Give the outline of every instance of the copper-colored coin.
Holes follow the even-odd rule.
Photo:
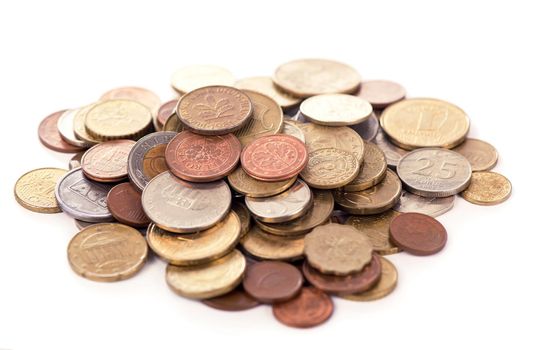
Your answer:
[[[354,216],[350,216],[346,219],[345,223],[354,227],[368,237],[372,244],[375,252],[381,255],[386,255],[398,253],[401,250],[391,242],[389,236],[389,225],[393,218],[399,215],[400,213],[393,210],[389,210],[382,213],[374,215]]]
[[[224,177],[234,170],[239,160],[241,149],[241,145],[239,141],[233,134],[229,134],[217,136],[208,136],[200,135],[187,131],[182,131],[171,140],[166,149],[165,154],[165,160],[171,172],[178,177],[190,182],[210,182]]]
[[[245,291],[257,300],[264,303],[271,303],[289,300],[298,294],[301,289],[303,282],[303,278],[301,273],[297,268],[290,264],[276,261],[264,261],[248,266],[244,277],[243,284]]]
[[[235,87],[244,90],[251,90],[267,96],[274,100],[282,108],[289,108],[298,104],[301,100],[283,91],[276,86],[273,81],[271,77],[267,76],[260,76],[256,77],[252,77],[241,79],[236,82]]]
[[[348,300],[359,301],[371,301],[380,299],[388,295],[396,288],[398,279],[398,273],[396,267],[387,259],[380,257],[381,265],[381,277],[379,281],[370,289],[361,293],[349,294],[339,296]]]
[[[429,255],[434,254],[443,249],[447,241],[447,233],[443,225],[435,219],[427,215],[418,213],[404,213],[394,218],[390,224],[389,229],[392,242],[400,248],[409,253],[416,255]]]
[[[264,181],[279,181],[291,178],[297,175],[305,168],[308,158],[307,150],[304,143],[292,136],[286,135],[273,135],[259,138],[254,141],[243,150],[241,156],[241,163],[243,168],[248,174],[256,179]]]
[[[224,295],[208,299],[202,300],[202,304],[203,303],[213,308],[225,311],[241,311],[250,309],[255,307],[261,304],[255,299],[245,292],[241,286],[240,286],[232,291]]]
[[[130,183],[121,183],[112,188],[108,194],[107,199],[107,205],[114,218],[120,222],[135,227],[146,227],[150,222],[149,218],[146,215],[143,210],[141,200],[141,193]]]
[[[84,150],[84,148],[74,146],[64,141],[60,134],[58,130],[58,120],[66,110],[61,110],[63,111],[56,112],[46,117],[40,124],[38,130],[38,135],[41,142],[44,146],[50,149],[58,152],[69,153],[73,153],[80,152]]]
[[[281,181],[270,182],[257,180],[246,173],[240,165],[227,177],[229,185],[237,192],[246,196],[253,197],[268,197],[276,195],[283,192],[292,186],[296,182],[296,177]]]
[[[68,165],[68,169],[71,170],[75,168],[77,168],[81,166],[81,161],[83,156],[85,152],[78,152],[80,153],[76,153],[69,161]]]
[[[276,319],[288,326],[300,328],[304,328],[313,327],[321,324],[327,320],[332,315],[334,307],[331,298],[323,292],[313,287],[306,287],[301,289],[300,294],[293,299],[286,302],[280,303],[273,305],[273,313]]]
[[[481,171],[472,173],[471,182],[467,189],[461,193],[462,197],[469,202],[478,205],[495,205],[503,202],[510,197],[512,190],[511,182],[503,175],[493,172],[485,172]]]
[[[370,102],[374,108],[383,109],[389,105],[405,98],[406,90],[399,84],[391,81],[381,80],[373,80],[362,82],[360,89],[356,95]]]
[[[82,170],[87,177],[95,181],[102,182],[114,182],[119,181],[127,177],[127,160],[130,151],[136,142],[129,140],[115,140],[101,143],[94,146],[87,151],[82,158],[81,162]]]
[[[162,126],[164,126],[168,119],[175,113],[175,109],[177,105],[178,101],[178,100],[174,99],[167,102],[161,105],[157,113],[157,119],[158,123]]]

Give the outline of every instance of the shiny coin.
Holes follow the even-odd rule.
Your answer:
[[[287,326],[299,328],[307,328],[316,326],[325,322],[333,314],[333,303],[330,297],[322,291],[312,287],[304,287],[296,297],[288,301],[273,305],[273,313],[276,319]]]
[[[41,142],[44,146],[54,151],[66,153],[71,153],[80,152],[84,150],[84,148],[72,145],[73,144],[68,143],[62,138],[58,129],[58,121],[65,111],[60,111],[52,114],[46,117],[40,124],[38,130],[38,135]]]
[[[242,79],[236,82],[235,87],[244,90],[251,90],[267,96],[274,100],[281,108],[288,108],[297,105],[301,100],[285,92],[277,87],[274,83],[271,77],[259,76],[261,77],[253,77]]]
[[[29,210],[40,213],[57,213],[62,211],[56,199],[54,191],[57,183],[67,172],[63,169],[53,168],[41,168],[27,172],[19,178],[15,184],[14,191],[15,198],[20,205]]]
[[[311,97],[303,101],[300,106],[300,112],[305,118],[314,123],[322,125],[335,126],[341,126],[357,124],[367,120],[373,111],[372,107],[369,102],[361,98],[355,96],[344,94],[324,94]]]
[[[182,131],[183,127],[181,123],[179,118],[176,113],[173,113],[167,120],[163,126],[163,131],[168,131],[175,132],[177,133]]]
[[[170,117],[175,114],[175,109],[177,105],[178,101],[177,99],[173,99],[161,105],[157,113],[157,120],[161,127],[163,127],[169,118]]]
[[[181,94],[184,94],[196,89],[208,86],[217,85],[234,86],[235,78],[229,70],[218,66],[208,65],[190,65],[177,70],[172,77],[172,87]]]
[[[85,176],[95,181],[102,182],[117,182],[127,177],[127,163],[128,155],[136,142],[129,140],[115,140],[98,144],[89,149],[83,156],[81,160],[81,166]]]
[[[249,231],[251,227],[251,217],[250,213],[247,208],[244,204],[237,201],[233,201],[231,206],[231,210],[235,212],[240,220],[241,231],[240,234],[241,237],[245,236]]]
[[[74,146],[81,148],[86,148],[90,147],[94,144],[77,138],[74,132],[74,121],[75,117],[79,110],[77,109],[70,109],[62,113],[57,122],[57,128],[59,132],[62,139],[66,142]]]
[[[512,186],[508,179],[502,175],[494,172],[474,172],[472,175],[470,185],[466,190],[462,192],[462,197],[469,202],[480,205],[493,205],[501,203],[508,199],[511,196]]]
[[[304,236],[286,237],[274,235],[263,232],[259,227],[253,225],[247,235],[243,237],[240,243],[245,251],[251,255],[258,258],[268,260],[297,260],[303,256],[304,248]]]
[[[389,225],[392,219],[399,215],[399,213],[393,210],[389,210],[379,214],[364,216],[350,216],[346,219],[345,223],[354,227],[360,232],[366,235],[369,239],[375,252],[381,255],[385,255],[394,254],[399,252],[399,248],[394,245],[390,240],[389,235]]]
[[[208,299],[202,300],[202,303],[215,309],[226,311],[242,311],[254,308],[260,304],[259,302],[244,291],[243,287],[239,286],[237,288],[226,294]]]
[[[81,165],[82,156],[84,155],[84,152],[80,152],[76,154],[70,159],[68,166],[68,169],[71,170],[75,168],[80,167]]]
[[[144,88],[131,86],[129,87],[121,87],[113,89],[107,92],[100,97],[99,101],[118,100],[130,100],[138,102],[147,107],[151,111],[153,116],[156,117],[161,104],[160,98],[153,92]]]
[[[301,129],[291,122],[289,121],[284,121],[282,133],[286,135],[289,135],[295,137],[299,140],[305,143],[305,138]]]
[[[107,203],[109,210],[115,219],[121,223],[134,227],[146,227],[150,222],[149,218],[146,215],[143,210],[141,202],[141,194],[131,183],[122,183],[113,187],[108,194],[107,199]]]
[[[349,126],[361,136],[363,140],[368,141],[373,141],[377,134],[379,130],[379,122],[378,118],[374,112],[368,117],[368,119],[360,123],[355,125]]]
[[[382,150],[385,156],[388,165],[391,169],[395,170],[401,158],[409,152],[396,146],[387,139],[384,132],[380,129],[372,143],[376,144],[381,150]]]
[[[438,216],[452,209],[455,201],[455,196],[442,197],[434,198],[436,197],[429,198],[416,195],[406,191],[402,191],[402,193],[399,202],[395,205],[393,209],[399,212],[405,213],[410,212],[416,212],[428,215],[434,217]],[[473,173],[472,178],[473,180]]]
[[[342,187],[348,184],[358,176],[360,166],[356,157],[351,153],[340,149],[332,148],[324,148],[309,153],[308,162],[306,167],[301,173],[302,179],[311,187],[321,189],[332,189]]]
[[[456,148],[452,149],[465,157],[469,161],[473,171],[486,171],[492,169],[496,165],[498,158],[498,154],[496,150],[493,146],[486,142],[481,140],[469,138]]]
[[[78,109],[76,113],[73,120],[73,131],[76,137],[80,140],[84,141],[87,145],[91,146],[96,144],[100,142],[99,140],[94,138],[87,132],[85,124],[86,118],[88,111],[96,104],[91,104]]]
[[[361,191],[372,187],[380,183],[383,179],[385,177],[387,166],[385,155],[379,147],[369,142],[366,142],[363,163],[358,175],[350,182],[344,186],[344,191]]]
[[[360,301],[371,301],[380,299],[390,294],[397,286],[398,274],[397,270],[393,264],[387,259],[380,257],[381,265],[381,277],[379,281],[370,289],[366,291],[360,293],[344,295],[339,295],[347,300]]]
[[[296,177],[281,181],[274,182],[260,181],[248,175],[240,165],[228,177],[228,181],[230,185],[235,191],[250,197],[268,197],[276,195],[283,192],[292,186],[296,182]]]
[[[365,81],[361,83],[360,89],[357,95],[371,103],[374,108],[382,109],[405,98],[406,90],[399,84],[391,81],[381,80],[372,80],[370,81]]]
[[[303,283],[303,278],[301,272],[294,266],[285,262],[273,261],[266,261],[253,264],[247,267],[243,283],[244,290],[255,299],[263,303],[270,303],[286,301],[294,297],[299,293]]]
[[[431,255],[436,253],[443,249],[447,241],[447,232],[441,223],[435,219],[427,215],[418,213],[405,213],[396,217],[391,221],[389,229],[392,242],[401,249],[411,254],[418,255]]]

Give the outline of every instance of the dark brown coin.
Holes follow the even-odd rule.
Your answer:
[[[371,262],[363,268],[360,272],[351,274],[346,276],[341,276],[326,274],[320,272],[312,267],[305,261],[302,268],[305,278],[314,286],[319,289],[329,293],[340,294],[345,294],[360,293],[368,290],[374,286],[381,278],[381,264],[379,256],[377,254],[373,254]]]
[[[313,327],[321,324],[327,320],[332,315],[334,307],[331,299],[327,294],[322,291],[312,287],[306,287],[301,289],[300,294],[291,300],[273,305],[273,313],[276,319],[288,326],[300,328],[304,328]]]
[[[227,294],[209,299],[202,300],[203,303],[213,308],[225,311],[241,311],[250,309],[256,307],[260,303],[244,291],[241,286],[235,289]]]
[[[445,228],[440,222],[428,215],[417,213],[403,213],[392,220],[389,227],[391,241],[397,246],[407,252],[416,255],[429,255],[434,254],[443,249],[447,241],[447,233]]]
[[[179,101],[175,99],[170,101],[169,101],[161,105],[158,111],[157,118],[158,123],[162,126],[163,126],[171,115],[174,114],[174,111],[178,102]]]
[[[46,117],[40,124],[38,128],[38,135],[41,142],[44,146],[50,149],[58,152],[67,153],[75,153],[80,152],[84,150],[84,148],[77,147],[70,144],[64,141],[61,136],[58,130],[57,124],[60,117],[65,111],[65,110],[56,112]]]
[[[107,205],[111,213],[116,220],[127,225],[135,227],[145,227],[150,223],[150,219],[146,215],[143,210],[141,202],[141,193],[130,183],[122,183],[113,187],[108,194],[107,199]]]
[[[285,301],[290,299],[297,295],[301,289],[303,282],[303,278],[300,271],[292,265],[287,263],[275,261],[264,261],[247,266],[246,273],[243,282],[243,286],[246,292],[259,301],[265,303],[271,303]]]

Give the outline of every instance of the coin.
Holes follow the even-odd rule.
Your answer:
[[[81,108],[77,110],[73,119],[73,131],[77,139],[81,140],[87,144],[87,146],[92,146],[100,142],[100,141],[92,137],[86,130],[85,122],[88,111],[96,104],[91,104]]]
[[[300,271],[294,266],[285,262],[275,261],[265,261],[252,264],[247,267],[243,282],[243,287],[246,292],[258,301],[264,303],[272,303],[284,301],[291,299],[299,293],[303,283],[303,277]]]
[[[281,108],[288,108],[299,104],[301,100],[285,92],[277,87],[274,83],[271,77],[261,76],[255,77],[245,78],[237,81],[235,85],[236,88],[244,90],[251,90],[267,96],[274,100]]]
[[[366,120],[358,124],[353,125],[349,126],[360,135],[364,141],[373,141],[377,134],[379,130],[379,121],[377,117],[374,112],[373,112]]]
[[[359,301],[371,301],[380,299],[390,294],[397,286],[398,274],[397,270],[393,264],[387,259],[380,257],[381,265],[381,277],[377,283],[370,289],[366,291],[360,293],[341,295],[339,296],[348,300]]]
[[[394,210],[404,213],[409,212],[416,212],[428,215],[434,217],[438,216],[450,210],[453,206],[455,201],[455,197],[454,195],[446,197],[430,198],[419,196],[406,191],[402,191],[399,202],[394,206]],[[472,178],[473,180],[473,173]]]
[[[55,168],[41,168],[27,172],[20,177],[15,184],[14,191],[15,198],[20,205],[29,210],[40,213],[57,213],[62,211],[56,199],[54,192],[55,187],[60,178],[66,174],[66,170]]]
[[[121,223],[134,227],[146,227],[150,222],[149,218],[147,217],[142,208],[141,199],[141,195],[133,185],[129,183],[122,183],[113,187],[108,194],[107,199],[107,203],[109,210],[115,219]]]
[[[238,286],[237,288],[226,294],[208,299],[202,300],[202,303],[211,307],[217,309],[225,311],[242,311],[254,308],[260,304],[258,301],[245,292],[241,286]]]
[[[82,151],[84,148],[72,145],[63,140],[58,129],[58,119],[62,116],[65,111],[58,111],[48,116],[39,124],[38,133],[39,138],[42,144],[46,147],[54,151],[66,153],[73,153]]]
[[[440,100],[423,98],[415,98],[401,101],[394,104],[385,109],[380,120],[381,126],[392,142],[405,149],[412,150],[416,148],[433,147],[453,148],[464,141],[469,130],[470,124],[469,118],[463,110],[456,106],[448,102]]]
[[[181,68],[175,71],[172,77],[172,87],[181,94],[184,94],[196,89],[207,86],[218,85],[233,86],[235,81],[234,77],[230,71],[222,67],[210,65],[192,65]]]
[[[358,175],[350,182],[344,186],[344,191],[361,191],[372,187],[378,184],[382,181],[386,174],[387,166],[385,155],[379,147],[369,142],[365,142],[365,149],[363,163]]]
[[[291,122],[285,120],[283,124],[283,128],[282,132],[283,134],[292,136],[305,143],[305,138],[301,129]]]
[[[92,146],[94,144],[77,138],[74,132],[74,119],[79,110],[77,109],[71,109],[63,112],[61,116],[58,119],[57,124],[57,128],[59,132],[62,139],[66,142],[76,147],[81,148],[87,148]]]
[[[352,226],[369,238],[375,252],[381,255],[386,255],[398,253],[400,250],[390,241],[389,234],[389,225],[393,218],[397,217],[400,213],[393,210],[389,210],[379,214],[364,216],[350,216],[346,219],[345,223]]]
[[[112,187],[112,185],[92,181],[86,178],[83,174],[82,168],[75,168],[64,175],[57,183],[55,190],[55,195],[61,209],[67,214],[73,218],[88,222],[102,222],[111,221],[113,218],[107,206],[107,195]]]
[[[167,120],[163,126],[163,131],[168,131],[175,132],[177,133],[182,131],[183,127],[181,123],[179,118],[176,113],[173,113]]]
[[[508,179],[502,175],[494,172],[474,172],[471,177],[471,181],[469,186],[466,190],[462,192],[462,197],[469,202],[480,205],[493,205],[501,203],[508,199],[511,196],[512,186]]]
[[[166,270],[166,281],[170,288],[178,294],[185,297],[195,299],[207,299],[223,295],[235,289],[241,283],[246,267],[246,261],[244,256],[237,250],[233,251],[217,260],[205,264],[193,266],[177,266],[169,264]]]
[[[406,190],[415,194],[425,197],[446,197],[459,193],[468,187],[471,177],[472,172],[471,167],[467,159],[460,154],[449,150],[437,148],[424,148],[410,152],[401,159],[397,167],[397,172]]]
[[[269,234],[264,232],[257,226],[253,226],[247,234],[240,242],[245,251],[255,257],[267,260],[297,260],[303,256],[304,246],[304,237],[302,236],[286,237]]]
[[[169,101],[162,104],[159,108],[157,114],[157,121],[160,126],[163,127],[169,118],[170,117],[175,114],[175,109],[177,105],[178,101],[177,99],[174,99]]]
[[[383,80],[371,80],[369,81],[365,81],[361,83],[360,89],[357,95],[371,103],[374,108],[382,109],[405,98],[406,90],[399,84],[391,81]]]
[[[354,92],[358,89],[361,79],[359,73],[353,68],[345,64],[335,61],[320,59],[302,59],[285,63],[278,67],[274,73],[273,80],[278,87],[295,96],[304,97],[329,93],[349,93]]]
[[[181,98],[176,108],[176,112],[180,120],[184,127],[196,133],[206,135],[221,135],[239,130],[242,126],[246,124],[251,116],[253,108],[250,99],[246,94],[239,90],[231,87],[223,86],[210,86],[197,89],[188,93]]]
[[[289,221],[297,218],[303,215],[311,208],[313,201],[311,190],[303,181],[297,180],[293,186],[284,192],[274,196],[261,198],[247,197],[245,199],[246,205],[253,217],[260,221],[265,222],[276,223]]]
[[[129,140],[115,140],[101,143],[94,146],[87,151],[83,156],[81,160],[81,166],[85,176],[95,181],[102,182],[117,182],[127,177],[127,165],[128,155],[136,142]]]
[[[385,177],[378,185],[362,191],[356,192],[352,192],[340,190],[335,190],[334,195],[335,201],[341,209],[349,213],[357,215],[371,215],[381,213],[393,207],[398,202],[402,190],[402,186],[401,182],[395,173],[390,170],[387,170]]]
[[[311,187],[321,189],[332,189],[345,186],[356,178],[358,175],[360,167],[356,157],[350,152],[334,148],[319,149],[309,153],[307,165],[300,175],[305,182]]]
[[[223,220],[208,229],[200,231],[196,233],[184,234],[178,234],[166,231],[153,224],[150,225],[147,232],[147,240],[150,247],[157,255],[174,265],[185,266],[203,264],[217,259],[231,252],[239,241],[241,230],[240,220],[237,214],[231,211]]]
[[[130,100],[138,102],[147,107],[152,113],[152,115],[156,117],[161,104],[160,98],[153,92],[147,89],[139,87],[130,86],[128,87],[121,87],[113,89],[107,92],[100,97],[99,101],[118,100]]]
[[[177,178],[168,171],[155,176],[146,186],[142,194],[142,203],[144,211],[149,218],[159,227],[166,230],[179,233],[186,233],[195,232],[209,228],[224,218],[230,209],[231,199],[231,192],[225,182],[221,180],[209,183],[190,183]]]
[[[398,147],[393,144],[386,138],[385,133],[381,130],[379,130],[373,142],[375,144],[382,150],[385,156],[388,165],[391,169],[395,170],[401,158],[409,152]]]
[[[242,203],[235,201],[233,201],[231,206],[231,210],[235,212],[240,220],[241,231],[240,236],[242,237],[246,235],[249,231],[251,226],[251,216],[246,206]]]
[[[81,165],[82,156],[83,156],[85,152],[78,152],[80,153],[76,153],[70,160],[68,165],[68,169],[71,170],[75,168],[80,167]]]
[[[179,133],[171,140],[166,148],[165,155],[166,164],[172,173],[178,177],[187,181],[198,182],[207,182],[220,179],[231,173],[235,168],[239,160],[241,149],[241,145],[238,139],[232,134],[228,134],[216,136],[205,136],[196,134],[186,130]]]
[[[468,138],[462,144],[455,148],[453,150],[461,154],[469,161],[473,171],[486,171],[492,169],[496,165],[498,158],[498,154],[495,148],[487,142],[481,140]]]
[[[312,287],[303,287],[297,297],[285,302],[279,303],[273,305],[273,313],[276,319],[287,326],[299,328],[305,328],[317,326],[325,322],[333,314],[333,303],[328,295],[321,291]]]
[[[267,181],[280,181],[291,178],[299,174],[305,168],[308,158],[307,150],[304,143],[294,137],[287,135],[273,135],[258,138],[244,148],[241,154],[241,164],[246,173],[258,180]]]
[[[310,97],[303,101],[300,106],[300,111],[303,116],[310,121],[317,124],[331,126],[342,126],[358,124],[368,119],[373,111],[372,107],[369,102],[361,98],[355,96],[344,94],[323,94]]]
[[[443,249],[447,241],[447,232],[441,223],[435,219],[427,215],[418,213],[404,213],[394,218],[391,222],[389,228],[391,241],[397,246],[408,253],[416,255],[431,255],[436,253]]]
[[[305,255],[307,260],[311,266],[326,274],[345,275],[360,271],[371,261],[373,248],[368,237],[360,232],[352,226],[331,223],[314,228],[305,238]]]
[[[146,261],[148,250],[145,240],[137,230],[126,225],[114,223],[102,223],[89,226],[82,230],[73,237],[68,246],[68,257],[70,265],[75,272],[85,278],[96,281],[110,282],[124,280],[131,277],[141,269]]]
[[[274,182],[260,181],[248,175],[240,165],[232,173],[228,175],[228,182],[235,191],[250,197],[269,197],[283,192],[292,186],[296,182],[296,177],[280,181]]]

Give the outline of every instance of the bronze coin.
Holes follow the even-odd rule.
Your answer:
[[[220,179],[231,173],[235,168],[239,160],[241,149],[241,145],[238,139],[232,134],[228,134],[217,136],[208,136],[200,135],[187,131],[182,131],[171,140],[166,149],[165,154],[166,163],[172,173],[178,177],[187,181],[196,182],[208,182]]]
[[[127,225],[135,227],[144,227],[150,224],[150,220],[146,215],[143,210],[141,202],[141,193],[130,183],[126,182],[114,186],[107,195],[107,206],[113,217],[118,221]]]
[[[65,153],[75,153],[79,152],[84,151],[84,148],[77,147],[70,144],[64,141],[61,136],[58,130],[57,124],[59,119],[66,110],[61,110],[63,111],[56,112],[46,117],[40,124],[38,130],[38,135],[41,142],[44,146],[54,151]]]
[[[399,84],[391,81],[381,80],[373,80],[362,82],[360,89],[356,95],[368,101],[374,107],[372,108],[382,109],[393,103],[397,102],[405,98],[406,90]]]
[[[241,286],[240,286],[232,291],[224,295],[208,299],[202,300],[202,304],[203,303],[213,308],[225,311],[241,311],[250,309],[255,307],[261,304],[255,299],[245,292]]]
[[[164,126],[169,117],[174,114],[175,109],[178,103],[178,99],[174,99],[167,102],[161,105],[158,111],[157,116],[157,122],[162,126]]]
[[[282,323],[288,326],[300,328],[307,328],[319,325],[326,321],[332,315],[334,307],[331,298],[324,292],[312,287],[306,287],[301,289],[300,294],[295,298],[285,302],[273,305],[273,313],[275,318]]]
[[[429,255],[434,254],[443,249],[447,241],[447,233],[445,228],[440,222],[428,215],[417,213],[403,213],[392,220],[389,227],[390,237],[394,244],[406,252],[416,255]]]
[[[100,182],[117,182],[127,177],[127,161],[129,153],[135,144],[135,141],[129,140],[114,140],[98,144],[89,149],[83,156],[81,160],[81,167],[85,175],[92,180]]]
[[[373,254],[371,262],[367,265],[359,272],[344,276],[340,276],[328,274],[324,274],[312,267],[305,261],[302,268],[303,273],[306,279],[315,287],[328,293],[341,294],[345,294],[360,293],[370,289],[372,287],[380,280],[381,274],[381,264],[379,256],[377,254]]]
[[[303,278],[301,273],[297,268],[290,264],[276,261],[263,261],[247,267],[245,276],[243,282],[243,286],[246,292],[259,301],[265,303],[271,303],[289,300],[295,296],[300,292],[303,282]]]

